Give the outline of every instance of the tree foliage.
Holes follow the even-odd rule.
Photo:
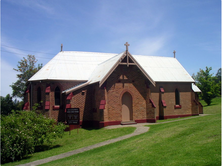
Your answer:
[[[1,104],[1,115],[6,115],[10,114],[12,110],[21,110],[21,108],[23,104],[23,102],[19,102],[19,101],[15,99],[13,100],[11,96],[9,95],[11,94],[7,94],[6,97],[4,97],[0,96]]]
[[[37,60],[34,55],[27,55],[27,58],[25,58],[24,56],[22,60],[18,62],[17,69],[12,69],[20,73],[17,75],[18,80],[10,86],[11,86],[13,91],[12,96],[14,97],[18,97],[23,99],[23,95],[26,89],[27,83],[30,78],[38,71],[42,68],[42,64],[38,64],[37,68],[36,65]]]
[[[195,79],[197,86],[201,89],[202,93],[201,92],[200,96],[207,104],[208,105],[212,104],[211,103],[212,98],[219,96],[220,96],[221,92],[221,80],[220,70],[222,69],[219,69],[216,75],[217,76],[212,76],[214,75],[209,72],[213,69],[210,67],[206,67],[206,69],[205,70],[201,69],[200,70],[196,75],[194,74],[193,73],[193,78]]]

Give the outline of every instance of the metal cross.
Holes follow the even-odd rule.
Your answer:
[[[126,46],[126,51],[128,51],[128,46],[130,46],[130,43],[129,45],[127,41],[124,45]]]
[[[174,50],[173,54],[174,52],[174,57],[175,59],[175,55],[176,51]]]

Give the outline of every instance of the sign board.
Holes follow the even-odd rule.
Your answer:
[[[79,125],[79,111],[80,113],[79,108],[67,108],[66,113],[66,120],[68,125]]]

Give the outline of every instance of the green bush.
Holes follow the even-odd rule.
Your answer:
[[[1,159],[2,163],[13,161],[21,159],[25,156],[34,152],[36,147],[44,144],[45,143],[51,143],[52,140],[58,137],[62,137],[66,125],[60,123],[56,126],[56,120],[47,118],[40,114],[38,114],[33,111],[20,111],[14,112],[8,116],[2,116],[1,123]]]

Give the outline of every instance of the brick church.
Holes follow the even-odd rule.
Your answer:
[[[182,117],[203,114],[203,108],[199,101],[197,93],[201,92],[199,88],[193,83],[196,83],[175,57],[161,57],[155,56],[133,55],[128,51],[129,44],[125,43],[126,50],[120,54],[89,52],[65,51],[61,51],[44,66],[33,76],[29,80],[29,85],[25,93],[25,101],[24,110],[30,110],[35,103],[40,103],[39,110],[47,116],[61,122],[66,122],[66,110],[70,108],[79,108],[80,114],[80,125],[84,127],[95,127],[99,128],[111,125],[123,124],[127,122],[132,123],[139,123],[150,122],[154,123],[159,119],[164,119]]]

